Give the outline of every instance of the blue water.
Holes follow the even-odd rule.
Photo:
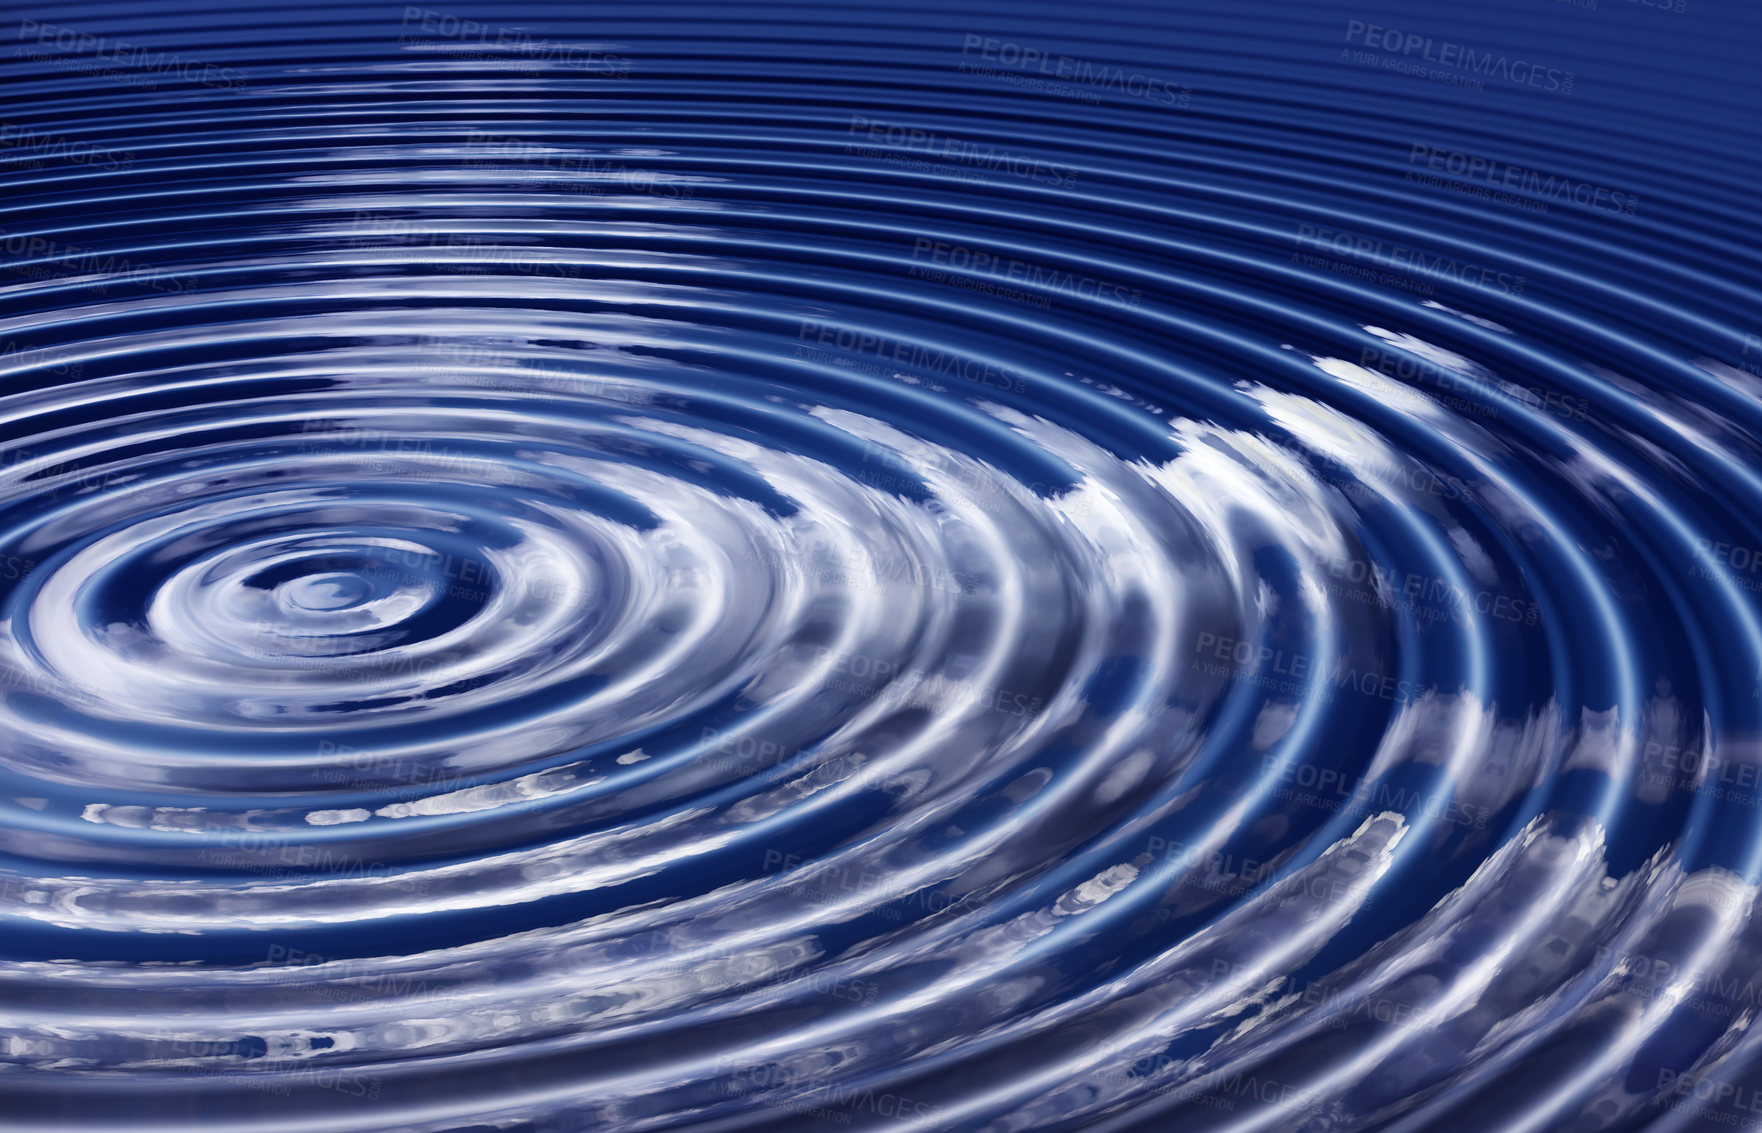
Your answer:
[[[1762,162],[1762,10],[1745,0],[1379,0],[902,4],[166,4],[27,1],[0,38],[0,1129],[572,1133],[589,1130],[1682,1130],[1762,1123],[1762,811],[1762,256],[1754,233]]]

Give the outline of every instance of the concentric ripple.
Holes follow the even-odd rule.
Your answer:
[[[1762,258],[1753,239],[1762,15],[1711,2],[1000,4],[848,10],[798,5],[178,7],[128,1],[42,7],[8,25],[0,282],[0,1129],[575,1133],[587,1130],[1606,1130],[1752,1127],[1762,1117],[1762,915]]]

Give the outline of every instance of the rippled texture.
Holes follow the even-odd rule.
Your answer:
[[[1762,751],[1762,311],[1755,226],[1762,12],[1738,2],[1025,4],[944,6],[687,5],[37,5],[6,23],[0,241],[0,1128],[572,1133],[587,1130],[1607,1130],[1753,1127],[1760,1119]]]

